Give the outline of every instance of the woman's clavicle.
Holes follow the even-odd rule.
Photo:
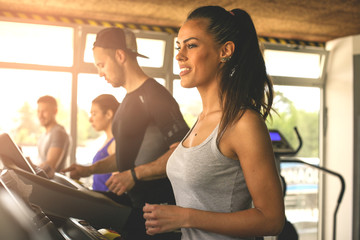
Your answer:
[[[206,140],[218,125],[220,121],[221,115],[221,111],[215,111],[208,114],[203,117],[200,115],[197,121],[192,129],[183,142],[183,146],[187,148],[194,147],[199,145]]]

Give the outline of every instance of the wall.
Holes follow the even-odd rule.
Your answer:
[[[327,128],[325,132],[325,151],[324,166],[340,174],[345,178],[346,188],[344,196],[337,214],[336,239],[347,240],[353,239],[353,205],[354,159],[354,75],[354,51],[359,43],[358,37],[352,36],[331,41],[326,44],[326,49],[330,50],[325,89],[325,106],[327,110]],[[323,239],[332,239],[333,235],[333,217],[340,189],[340,181],[335,177],[327,174],[324,178],[324,182],[323,229]]]
[[[360,240],[360,229],[357,227],[360,226],[360,93],[360,35],[354,38],[354,80],[354,184],[353,191],[354,195],[353,210],[353,239],[357,239]]]

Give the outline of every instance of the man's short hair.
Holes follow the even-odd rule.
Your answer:
[[[55,108],[57,108],[57,102],[55,98],[51,96],[47,95],[40,97],[37,102],[38,104],[41,103],[47,103],[54,107]]]

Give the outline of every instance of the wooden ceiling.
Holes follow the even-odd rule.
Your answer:
[[[222,6],[228,10],[235,8],[241,8],[247,11],[253,18],[259,36],[307,41],[324,42],[341,37],[360,34],[360,0],[354,0],[233,0],[200,0],[196,1],[192,0],[183,0],[181,1],[169,0],[52,0],[0,0],[0,11],[7,11],[50,15],[83,18],[89,19],[162,26],[180,27],[189,12],[196,7],[204,5],[218,5]]]

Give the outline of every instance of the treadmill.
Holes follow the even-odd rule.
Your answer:
[[[102,194],[88,189],[69,178],[59,173],[55,173],[55,177],[52,179],[47,178],[46,174],[41,170],[32,165],[23,155],[18,147],[7,133],[2,133],[0,136],[0,158],[3,168],[0,175],[0,181],[5,189],[6,182],[14,182],[12,186],[16,185],[21,181],[24,185],[31,186],[31,193],[28,197],[29,203],[40,207],[40,209],[56,223],[64,224],[64,222],[73,222],[70,224],[85,224],[96,229],[104,228],[105,229],[111,229],[119,233],[123,232],[123,228],[131,212],[131,208],[120,204],[114,201]],[[19,188],[12,191],[19,195],[26,195],[26,188]],[[5,176],[5,175],[12,175],[12,180]],[[7,173],[11,170],[11,174]],[[79,218],[79,221],[74,220]]]
[[[303,144],[302,139],[296,127],[294,127],[294,130],[298,139],[299,143],[298,147],[295,149],[291,146],[289,142],[284,136],[281,132],[275,129],[270,129],[269,132],[271,140],[279,171],[280,171],[280,163],[294,163],[303,164],[317,169],[328,174],[330,174],[338,178],[341,184],[341,188],[338,197],[336,206],[333,215],[333,240],[337,239],[336,238],[336,233],[337,215],[345,190],[345,181],[342,175],[336,172],[321,166],[313,164],[307,162],[302,160],[296,156]],[[284,196],[286,192],[286,184],[284,178],[282,178],[284,187]]]

